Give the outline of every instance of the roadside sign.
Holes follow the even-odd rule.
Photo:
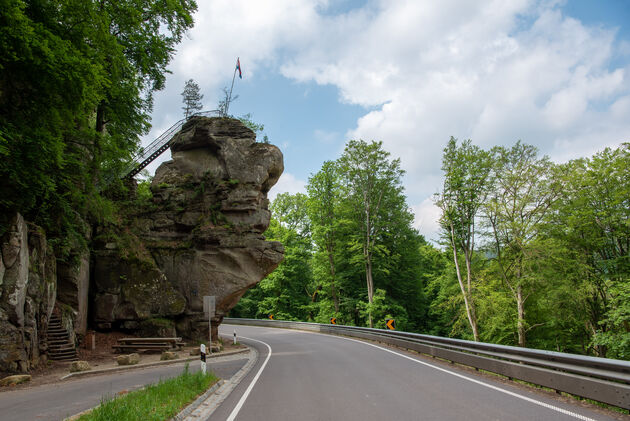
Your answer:
[[[336,321],[337,319],[334,317],[333,316],[330,320],[330,323],[333,324],[337,324]]]
[[[204,296],[203,299],[203,309],[204,313],[210,317],[214,317],[215,316],[216,304],[216,296]]]
[[[209,325],[209,348],[208,350],[211,355],[212,352],[212,324],[211,319],[215,316],[216,304],[216,296],[203,296],[203,306],[204,314],[208,317]]]
[[[387,319],[386,322],[386,327],[390,330],[395,330],[396,328],[395,319]]]
[[[270,320],[274,320],[274,316],[275,315],[271,314],[268,316]]]

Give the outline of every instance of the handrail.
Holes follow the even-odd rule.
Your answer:
[[[217,116],[223,116],[220,110],[212,110],[195,113],[186,118],[179,120],[154,140],[145,148],[140,148],[125,168],[119,173],[115,172],[106,176],[101,185],[100,190],[104,189],[112,183],[116,178],[125,179],[129,179],[135,176],[169,148],[171,140],[179,132],[186,121],[193,117],[200,116],[206,117]]]
[[[152,142],[145,148],[140,148],[137,154],[133,157],[132,162],[123,172],[122,179],[134,177],[136,175],[164,152],[168,147],[175,134],[179,132],[186,121],[193,117],[203,116],[208,117],[221,115],[220,110],[211,110],[192,114],[192,115],[187,118],[182,119],[177,122],[168,129]]]
[[[372,340],[412,350],[472,367],[492,372],[538,385],[616,406],[630,410],[630,361],[626,361],[565,353],[469,341],[414,333],[351,326],[320,324],[314,323],[274,320],[224,318],[222,322],[232,324],[285,328],[312,331]]]

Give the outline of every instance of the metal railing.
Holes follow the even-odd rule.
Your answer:
[[[222,322],[232,324],[283,328],[305,330],[372,340],[418,352],[453,362],[503,375],[511,379],[516,379],[612,405],[630,410],[630,361],[625,361],[549,351],[492,344],[404,332],[348,326],[272,320],[224,318]]]
[[[187,118],[181,119],[163,133],[145,148],[141,148],[131,161],[133,161],[123,172],[121,178],[132,178],[169,148],[170,142],[173,138],[175,134],[179,132],[186,121],[192,117],[201,116],[209,117],[212,116],[219,116],[222,114],[217,110],[212,110],[193,114]]]
[[[130,162],[120,173],[114,172],[105,177],[100,187],[100,191],[104,189],[117,179],[128,179],[134,177],[139,173],[164,152],[169,148],[171,140],[179,132],[186,121],[191,118],[197,116],[203,116],[207,117],[218,116],[224,116],[219,110],[211,110],[193,114],[187,118],[179,120],[147,146],[139,149]]]

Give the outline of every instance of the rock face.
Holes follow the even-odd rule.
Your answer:
[[[276,146],[256,142],[254,133],[235,119],[195,117],[189,120],[171,142],[172,160],[159,166],[151,186],[153,197],[149,204],[132,215],[129,229],[111,236],[101,232],[102,244],[94,254],[93,297],[93,321],[102,327],[115,326],[131,329],[140,329],[140,322],[155,318],[173,320],[177,335],[196,338],[207,338],[208,323],[203,316],[203,295],[216,295],[216,314],[213,320],[213,338],[222,319],[244,293],[277,267],[283,258],[284,249],[279,242],[267,242],[262,234],[267,228],[270,220],[267,193],[283,172],[283,157]]]
[[[0,371],[13,372],[26,372],[33,366],[38,365],[46,351],[46,334],[48,322],[56,300],[56,263],[55,258],[47,244],[46,237],[39,227],[27,224],[20,214],[16,214],[11,222],[11,226],[0,241],[1,248],[0,265]]]

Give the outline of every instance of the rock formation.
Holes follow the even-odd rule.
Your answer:
[[[1,238],[0,273],[0,371],[9,372],[26,372],[33,366],[38,365],[46,350],[46,328],[55,303],[56,293],[56,263],[55,258],[47,244],[46,238],[40,228],[26,223],[20,214],[15,214],[9,229]]]
[[[104,329],[114,328],[145,336],[181,336],[200,339],[207,339],[208,323],[203,314],[203,295],[216,296],[216,313],[213,319],[213,336],[216,340],[218,325],[243,294],[278,266],[283,258],[284,249],[280,243],[265,241],[263,234],[270,221],[267,193],[283,172],[283,157],[278,147],[255,141],[255,134],[236,119],[195,117],[189,120],[171,142],[172,159],[159,167],[152,182],[150,195],[137,195],[119,203],[120,211],[118,222],[95,227],[94,236],[88,223],[82,221],[85,239],[91,244],[90,251],[77,244],[63,260],[56,259],[42,229],[25,221],[21,215],[15,214],[8,230],[0,237],[0,372],[25,372],[47,359],[47,327],[53,311],[61,317],[62,325],[70,335],[70,339],[76,346],[88,327]]]
[[[172,159],[159,167],[151,184],[152,198],[147,204],[128,211],[128,225],[100,230],[95,243],[93,278],[90,294],[93,298],[92,319],[101,328],[118,327],[149,333],[153,330],[173,331],[182,336],[203,338],[207,336],[208,323],[203,316],[203,295],[216,295],[216,314],[213,320],[213,338],[219,323],[245,292],[277,267],[283,258],[283,247],[279,242],[267,242],[262,234],[267,228],[270,220],[267,193],[283,172],[282,154],[276,146],[255,142],[255,134],[236,119],[195,117],[189,120],[171,142]]]

